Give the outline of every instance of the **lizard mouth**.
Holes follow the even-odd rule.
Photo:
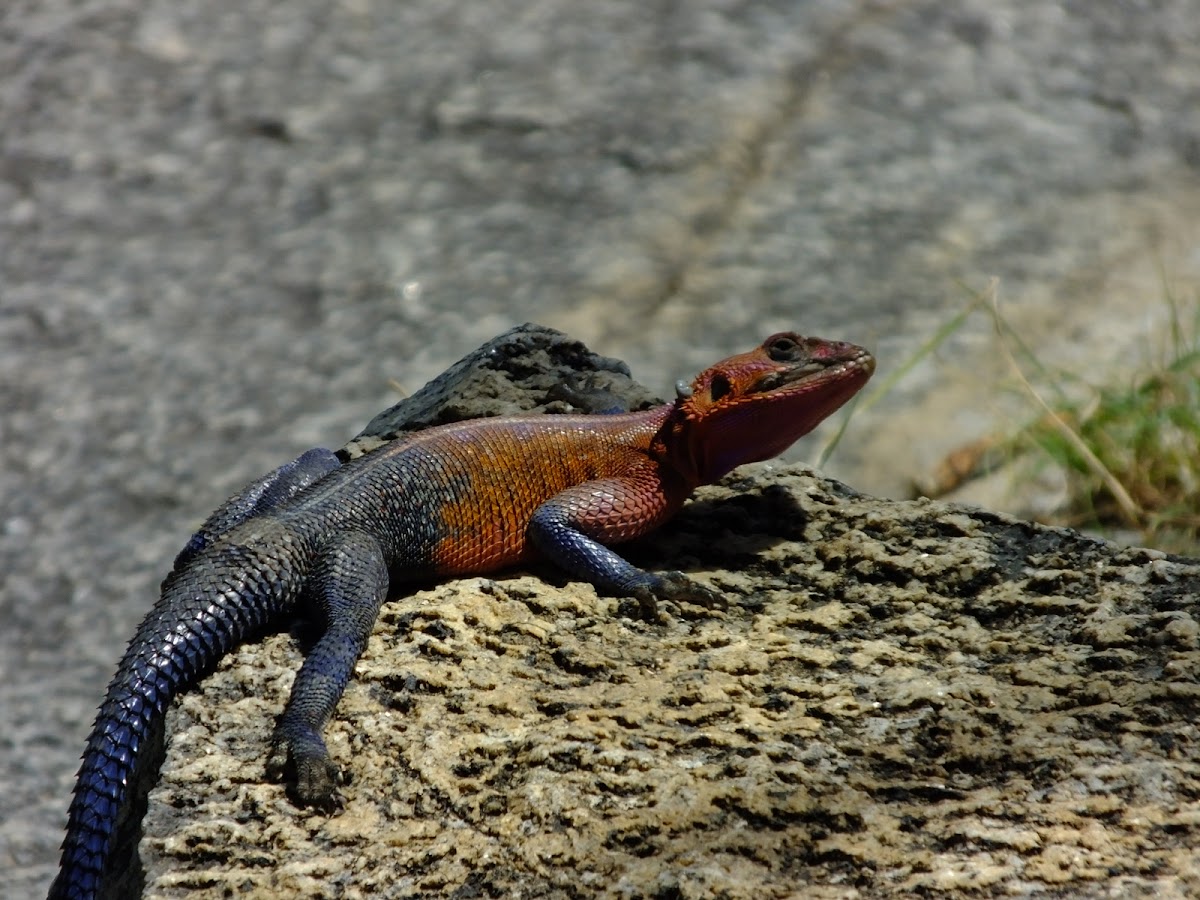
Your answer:
[[[815,360],[805,364],[768,374],[761,379],[754,393],[768,393],[788,386],[829,381],[839,381],[852,375],[861,376],[864,381],[874,373],[876,362],[873,356],[866,350],[858,349],[855,355],[849,359]]]

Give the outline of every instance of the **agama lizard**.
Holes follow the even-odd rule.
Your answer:
[[[751,351],[718,362],[678,389],[675,402],[643,411],[602,415],[504,416],[439,426],[398,439],[343,465],[331,451],[314,449],[236,494],[210,517],[182,551],[162,586],[161,598],[138,628],[109,687],[85,750],[70,810],[59,875],[50,891],[51,900],[95,898],[103,888],[112,861],[116,832],[134,768],[172,699],[208,673],[235,645],[306,611],[324,630],[303,663],[275,731],[266,769],[271,777],[292,776],[292,796],[299,804],[328,808],[335,802],[336,771],[321,737],[390,589],[409,579],[490,572],[541,557],[608,593],[636,598],[643,618],[657,619],[656,599],[716,603],[720,597],[675,571],[655,574],[636,568],[608,547],[650,532],[676,513],[697,486],[714,482],[739,465],[776,456],[852,397],[874,372],[874,357],[858,346],[781,332]]]

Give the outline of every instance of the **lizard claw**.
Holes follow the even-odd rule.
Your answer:
[[[665,571],[652,576],[652,580],[633,589],[632,595],[639,603],[639,617],[646,621],[653,622],[658,620],[657,600],[690,603],[710,609],[717,608],[724,608],[727,604],[726,598],[721,594],[692,580],[679,571]]]
[[[343,806],[343,799],[336,786],[341,779],[341,773],[329,759],[302,759],[296,761],[295,767],[296,779],[288,794],[300,805],[311,807],[327,813],[331,813]]]
[[[724,609],[727,605],[727,599],[723,594],[692,580],[681,572],[675,571],[667,571],[659,574],[660,588],[658,595],[660,599],[693,604],[709,609]]]
[[[311,807],[329,813],[342,806],[342,799],[336,787],[343,780],[341,773],[328,756],[297,753],[285,740],[273,744],[266,763],[266,774],[269,779],[276,782],[287,781],[287,795],[301,807]]]

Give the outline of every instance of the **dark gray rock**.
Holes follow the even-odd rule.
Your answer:
[[[375,416],[340,452],[347,458],[355,458],[399,436],[433,426],[482,417],[540,413],[609,413],[644,409],[665,402],[632,379],[628,367],[620,360],[602,357],[590,351],[584,344],[554,330],[530,323],[511,329],[484,344],[413,394]]]

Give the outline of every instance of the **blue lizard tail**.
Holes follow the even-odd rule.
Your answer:
[[[238,643],[264,631],[296,600],[300,583],[293,560],[267,559],[253,547],[232,544],[186,568],[186,577],[168,577],[160,600],[144,619],[124,655],[102,703],[84,753],[69,813],[60,871],[49,892],[49,900],[93,900],[112,892],[114,860],[124,820],[131,808],[131,791],[152,739],[172,699],[198,682]]]

